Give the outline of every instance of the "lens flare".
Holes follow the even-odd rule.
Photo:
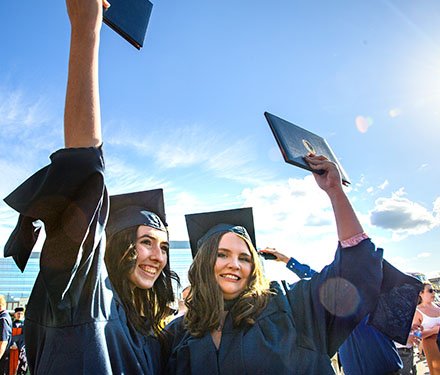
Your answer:
[[[359,115],[359,116],[356,117],[355,122],[357,128],[359,132],[364,133],[366,133],[371,125],[373,124],[373,122],[372,118]]]
[[[351,315],[356,312],[360,304],[360,296],[356,287],[346,279],[338,277],[335,277],[327,280],[321,287],[319,291],[319,295],[320,301],[327,310],[332,314],[341,317],[346,317]]]

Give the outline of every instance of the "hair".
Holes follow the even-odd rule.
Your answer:
[[[0,295],[0,310],[3,309],[5,309],[7,304],[6,305],[6,300],[4,296],[5,295]]]
[[[188,309],[184,319],[185,326],[191,335],[199,337],[210,331],[219,327],[222,314],[224,310],[224,302],[223,295],[214,275],[214,268],[217,258],[218,247],[221,239],[226,232],[221,232],[213,235],[200,246],[188,273],[188,277],[191,287],[190,291],[185,303]],[[269,288],[269,283],[264,276],[262,266],[255,248],[245,237],[235,234],[245,241],[250,251],[252,259],[252,268],[247,288],[238,297],[230,312],[232,316],[234,327],[253,325],[256,318],[266,306],[269,298],[272,293]]]
[[[121,300],[127,314],[127,318],[139,332],[146,335],[151,334],[151,328],[158,339],[163,339],[162,331],[164,319],[169,315],[170,311],[168,305],[175,300],[172,285],[172,279],[179,283],[179,279],[176,273],[171,271],[169,263],[169,252],[167,252],[167,263],[151,289],[143,289],[133,286],[129,278],[135,267],[138,254],[135,246],[137,239],[137,230],[139,226],[134,226],[116,233],[109,238],[106,248],[105,256],[105,260],[110,280],[116,292]]]
[[[418,298],[418,303],[417,303],[418,305],[422,303],[422,299],[420,294],[424,292],[426,287],[428,287],[426,286],[432,287],[432,284],[429,282],[424,282],[422,285],[422,287],[419,293]]]

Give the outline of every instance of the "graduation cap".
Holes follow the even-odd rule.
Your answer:
[[[242,209],[237,209],[191,214],[185,215],[186,222],[192,255],[194,257],[202,244],[213,235],[220,232],[233,232],[245,238],[252,243],[256,248],[255,232],[253,218],[252,208],[240,208]]]
[[[114,195],[110,197],[110,210],[109,217],[106,229],[109,238],[114,234],[130,227],[142,225],[146,225],[162,231],[167,231],[166,226],[166,219],[164,204],[163,189],[157,189],[153,190],[136,192],[126,194]]]
[[[15,313],[20,312],[24,312],[24,308],[22,307],[16,307],[14,310]]]

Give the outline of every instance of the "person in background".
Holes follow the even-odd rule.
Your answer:
[[[181,292],[181,296],[178,301],[178,311],[176,317],[176,318],[185,314],[187,310],[186,304],[186,300],[189,294],[190,290],[190,285],[187,285]]]
[[[6,309],[6,300],[4,296],[0,294],[0,358],[0,375],[9,375],[9,347],[11,343],[12,333],[12,321],[9,313]]]
[[[434,289],[430,283],[424,283],[422,289],[419,294],[419,302],[414,317],[413,324],[418,326],[419,325],[423,325],[422,338],[422,345],[431,375],[440,375],[440,352],[436,340],[440,330],[440,309],[434,302],[435,298]]]
[[[335,215],[339,244],[333,263],[311,278],[283,287],[278,284],[270,285],[264,274],[256,247],[252,215],[242,209],[186,215],[189,238],[194,259],[188,274],[191,290],[187,299],[188,312],[167,325],[169,355],[165,373],[170,374],[254,374],[334,374],[330,359],[365,315],[375,313],[372,319],[394,338],[405,341],[410,329],[420,282],[399,272],[382,259],[382,249],[376,249],[362,228],[342,188],[341,177],[336,165],[321,156],[310,155],[305,158],[313,170],[322,170],[323,174],[313,174],[317,183],[328,195]],[[413,303],[405,301],[398,306],[404,308],[396,311],[395,304],[402,302],[400,296],[397,301],[388,297],[402,292],[413,297]],[[393,319],[383,321],[388,312]]]
[[[24,321],[25,315],[24,308],[19,306],[14,309],[14,317],[12,325],[12,344],[10,347],[10,369],[12,374],[19,375],[26,374],[28,367],[25,348],[24,329]]]

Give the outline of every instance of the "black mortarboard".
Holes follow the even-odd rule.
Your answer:
[[[252,208],[241,208],[237,209],[191,214],[185,215],[186,222],[192,255],[194,257],[202,243],[214,234],[221,232],[234,232],[247,239],[256,247],[255,232],[253,219]]]
[[[14,310],[15,313],[20,312],[24,312],[24,308],[22,307],[16,307]]]
[[[108,222],[106,229],[108,238],[114,234],[130,227],[142,225],[146,225],[166,232],[166,220],[163,193],[163,189],[156,189],[154,190],[144,191],[118,195],[110,196],[110,210]]]

